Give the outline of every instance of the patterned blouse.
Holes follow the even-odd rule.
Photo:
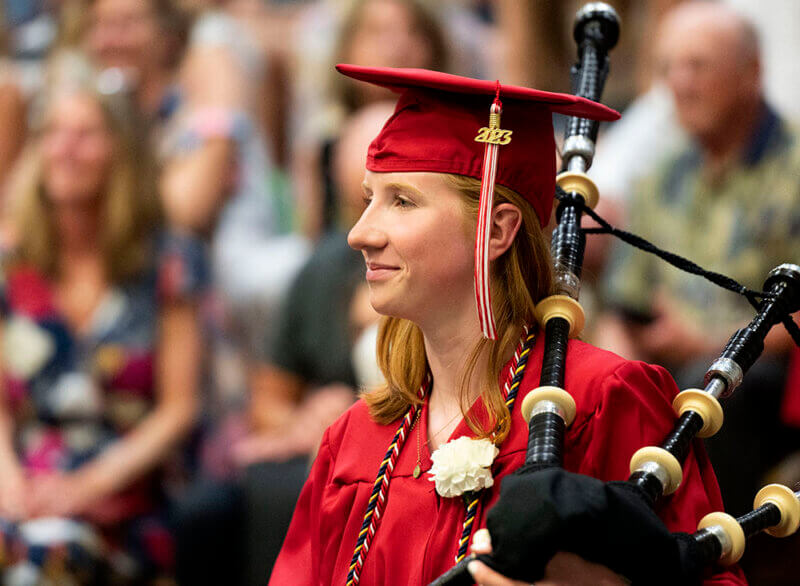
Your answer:
[[[8,408],[14,420],[16,449],[22,466],[30,473],[75,470],[128,432],[150,412],[155,402],[155,372],[159,310],[165,303],[198,297],[207,280],[203,250],[199,243],[189,238],[165,235],[158,238],[152,266],[137,278],[109,287],[92,314],[87,331],[79,333],[73,330],[57,306],[53,282],[33,267],[15,265],[7,270],[0,285],[0,314],[4,322],[2,353],[4,366],[3,381]],[[154,510],[156,490],[155,473],[96,506],[115,511],[117,521],[128,520]]]

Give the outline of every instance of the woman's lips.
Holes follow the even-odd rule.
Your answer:
[[[368,263],[366,267],[366,277],[367,281],[378,281],[390,278],[392,276],[399,270],[397,267],[375,263]]]

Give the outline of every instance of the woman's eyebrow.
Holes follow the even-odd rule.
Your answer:
[[[415,196],[422,197],[423,193],[415,187],[407,183],[394,182],[386,185],[386,189],[396,190],[408,192]]]

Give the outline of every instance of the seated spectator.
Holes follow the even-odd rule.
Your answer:
[[[24,156],[18,183],[10,194],[13,249],[4,251],[0,309],[2,313],[0,432],[0,526],[4,538],[3,583],[130,583],[168,574],[171,564],[169,537],[158,517],[162,501],[159,467],[193,426],[201,346],[195,314],[195,293],[202,280],[201,259],[188,240],[158,235],[159,205],[141,125],[123,95],[99,93],[95,79],[79,77],[50,89],[40,123]]]
[[[311,249],[308,241],[293,231],[292,208],[287,195],[280,189],[272,153],[262,131],[260,116],[261,91],[269,73],[264,53],[249,29],[229,12],[229,2],[222,2],[214,9],[201,13],[194,22],[180,76],[181,104],[165,145],[162,190],[168,218],[172,225],[209,237],[216,289],[223,302],[229,326],[225,332],[247,361],[263,360],[263,327],[271,327],[285,292]]]
[[[367,329],[378,319],[365,296],[356,294],[359,282],[363,282],[364,266],[362,256],[347,245],[345,230],[335,229],[324,236],[292,285],[283,308],[268,363],[264,362],[253,372],[249,412],[249,428],[246,436],[233,444],[234,463],[240,473],[228,479],[209,478],[197,483],[179,504],[176,513],[178,532],[178,577],[180,584],[264,583],[279,552],[297,498],[308,471],[309,459],[315,452],[325,428],[353,402],[358,380],[350,354],[362,331]],[[348,228],[357,218],[364,203],[361,185],[368,144],[392,112],[393,102],[380,102],[359,110],[346,124],[335,151],[335,180],[341,213],[341,225]],[[362,355],[358,362],[374,361],[374,342]],[[239,568],[246,568],[246,576],[240,575]]]
[[[763,98],[758,42],[753,27],[730,8],[717,3],[693,2],[680,5],[667,16],[660,31],[658,49],[665,81],[673,96],[677,118],[689,137],[678,149],[662,160],[658,170],[641,183],[629,205],[630,230],[687,258],[706,268],[729,275],[749,287],[760,290],[768,272],[778,264],[800,259],[800,138]],[[605,345],[629,357],[658,362],[672,369],[679,385],[696,387],[733,332],[753,318],[753,310],[745,299],[673,268],[657,258],[620,244],[607,277],[608,301],[617,312],[597,330],[605,335]],[[735,515],[749,511],[764,472],[792,448],[778,419],[788,351],[792,344],[784,328],[775,328],[766,339],[766,352],[726,404],[726,420],[720,434],[706,441],[728,511]]]
[[[74,40],[80,41],[99,69],[117,69],[124,77],[124,83],[132,91],[139,109],[150,124],[157,129],[167,123],[176,110],[179,102],[175,77],[182,52],[188,24],[184,14],[173,0],[87,0],[88,8],[83,15],[82,38]]]
[[[418,0],[360,0],[351,3],[339,22],[339,27],[332,36],[335,40],[333,49],[315,63],[309,59],[303,46],[298,48],[299,68],[294,72],[298,87],[295,93],[295,138],[292,176],[296,200],[302,213],[301,230],[315,241],[335,222],[335,196],[330,178],[332,146],[344,120],[359,108],[375,101],[392,99],[391,90],[359,84],[334,73],[330,63],[350,63],[367,66],[426,68],[441,71],[449,71],[449,54],[442,23],[435,16],[435,12]],[[314,21],[300,24],[300,32],[317,38],[320,22]],[[315,42],[312,48],[318,49],[324,39]]]
[[[256,433],[237,447],[238,456],[245,462],[307,455],[315,450],[324,430],[332,420],[313,423],[298,421],[297,410],[310,395],[332,385],[344,385],[351,396],[359,387],[351,350],[361,333],[377,321],[377,315],[362,296],[357,295],[358,285],[364,283],[364,263],[362,255],[347,244],[346,229],[354,224],[363,208],[363,166],[368,146],[393,111],[394,102],[380,101],[361,108],[346,121],[333,153],[333,177],[340,215],[339,223],[324,235],[290,289],[272,347],[270,363],[262,368],[262,378],[251,399],[251,416]]]

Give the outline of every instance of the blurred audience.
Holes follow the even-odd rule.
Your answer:
[[[2,333],[0,361],[0,551],[10,552],[2,583],[92,583],[174,577],[182,584],[262,584],[268,575],[324,428],[381,376],[374,359],[376,317],[365,294],[362,258],[346,246],[345,233],[363,208],[361,186],[367,145],[393,109],[393,93],[335,75],[332,63],[428,68],[566,92],[576,49],[571,37],[573,12],[582,4],[473,0],[8,0],[0,3],[0,303]],[[626,111],[622,121],[602,131],[592,174],[601,189],[601,215],[663,246],[758,289],[773,265],[798,259],[800,143],[780,113],[797,115],[790,43],[797,43],[796,7],[780,0],[755,7],[743,1],[622,0],[614,2],[624,25],[603,101]],[[600,343],[626,355],[666,364],[681,382],[695,386],[730,334],[753,315],[747,302],[623,245],[614,248],[604,284],[608,313],[593,324]],[[730,513],[746,511],[762,477],[796,478],[798,457],[777,461],[800,444],[777,419],[782,400],[784,422],[800,427],[800,384],[782,397],[790,339],[776,328],[761,361],[743,387],[729,400],[724,430],[708,443]],[[592,286],[607,259],[610,237],[592,237],[587,248],[582,301],[592,306]],[[755,546],[749,575],[768,584],[790,583],[764,571],[767,547]],[[169,455],[191,431],[188,472]],[[173,545],[167,521],[179,521]],[[164,512],[167,499],[176,504],[171,519]],[[754,25],[729,6],[742,8]]]
[[[212,347],[209,388],[204,410],[208,442],[215,442],[231,413],[244,404],[250,365],[264,356],[263,332],[274,322],[274,312],[309,249],[305,239],[291,232],[291,224],[273,187],[273,168],[259,120],[258,106],[265,65],[261,49],[244,25],[228,11],[230,3],[186,2],[181,6],[168,0],[94,0],[85,44],[100,65],[122,72],[124,82],[133,89],[143,110],[150,114],[152,138],[161,166],[159,185],[167,222],[175,230],[199,236],[206,240],[212,268],[212,296],[203,306],[204,331]],[[190,8],[196,17],[185,35],[186,13],[178,8]],[[182,38],[186,37],[185,53],[179,58]],[[201,466],[216,465],[201,458]]]
[[[310,388],[320,389],[331,384],[346,384],[351,395],[359,385],[352,358],[352,348],[359,335],[378,319],[367,302],[353,306],[358,286],[363,282],[364,265],[362,255],[347,245],[346,233],[358,218],[364,206],[362,186],[367,148],[394,110],[394,101],[379,101],[360,108],[346,120],[333,150],[332,176],[337,199],[338,221],[318,242],[313,253],[293,283],[282,310],[269,365],[262,370],[263,380],[251,397],[251,410],[255,429],[261,432],[238,446],[237,452],[242,461],[253,461],[264,457],[306,455],[314,450],[327,424],[318,424],[313,434],[307,424],[291,416]],[[286,424],[296,429],[287,433]]]
[[[752,24],[723,4],[693,1],[680,6],[669,14],[660,29],[657,47],[662,74],[674,100],[676,116],[689,138],[678,149],[662,160],[657,171],[640,183],[628,208],[630,230],[687,257],[705,268],[725,273],[751,288],[760,289],[768,272],[778,264],[800,259],[800,144],[798,135],[763,98],[758,39]],[[627,356],[656,362],[671,368],[680,386],[697,386],[731,334],[752,319],[753,310],[744,298],[720,289],[702,279],[689,276],[652,257],[623,244],[617,248],[607,280],[608,301],[616,311],[599,328],[605,345]],[[766,355],[753,367],[744,384],[726,403],[726,423],[720,434],[706,441],[728,511],[737,515],[749,510],[763,473],[792,447],[777,417],[791,340],[783,328],[775,328],[766,339]]]
[[[282,544],[295,503],[324,430],[354,401],[359,382],[354,369],[353,348],[363,332],[378,321],[365,296],[357,294],[359,283],[363,282],[363,258],[346,243],[346,229],[354,223],[363,207],[362,183],[367,147],[394,109],[394,103],[383,101],[362,108],[347,120],[334,150],[334,174],[339,214],[337,226],[323,236],[291,287],[281,312],[269,362],[261,365],[253,379],[250,402],[250,432],[234,446],[234,459],[244,474],[241,482],[207,481],[196,487],[179,511],[178,560],[187,559],[187,565],[179,564],[181,584],[215,584],[224,576],[229,581],[244,579],[247,584],[260,584],[270,572]],[[235,561],[244,555],[246,576],[232,576]],[[359,357],[361,363],[375,363],[374,344]],[[232,562],[221,569],[218,562],[222,556]],[[208,558],[212,568],[196,560]]]
[[[242,21],[229,7],[236,2],[221,2],[217,8],[204,12],[195,20],[181,74],[182,101],[162,180],[162,190],[170,222],[185,229],[209,235],[216,288],[226,310],[227,334],[249,360],[263,360],[266,350],[263,339],[264,329],[272,327],[277,309],[288,287],[310,250],[308,241],[293,230],[293,209],[277,178],[272,156],[262,131],[260,103],[267,74],[267,57]]]
[[[202,280],[202,264],[190,240],[159,234],[159,207],[148,150],[138,118],[122,94],[102,94],[88,69],[61,76],[61,85],[49,88],[40,126],[35,130],[10,197],[10,220],[14,246],[3,253],[2,321],[2,401],[0,409],[0,513],[5,553],[3,583],[124,583],[171,574],[170,538],[158,516],[164,504],[159,467],[190,430],[195,420],[201,347],[194,303]]]

